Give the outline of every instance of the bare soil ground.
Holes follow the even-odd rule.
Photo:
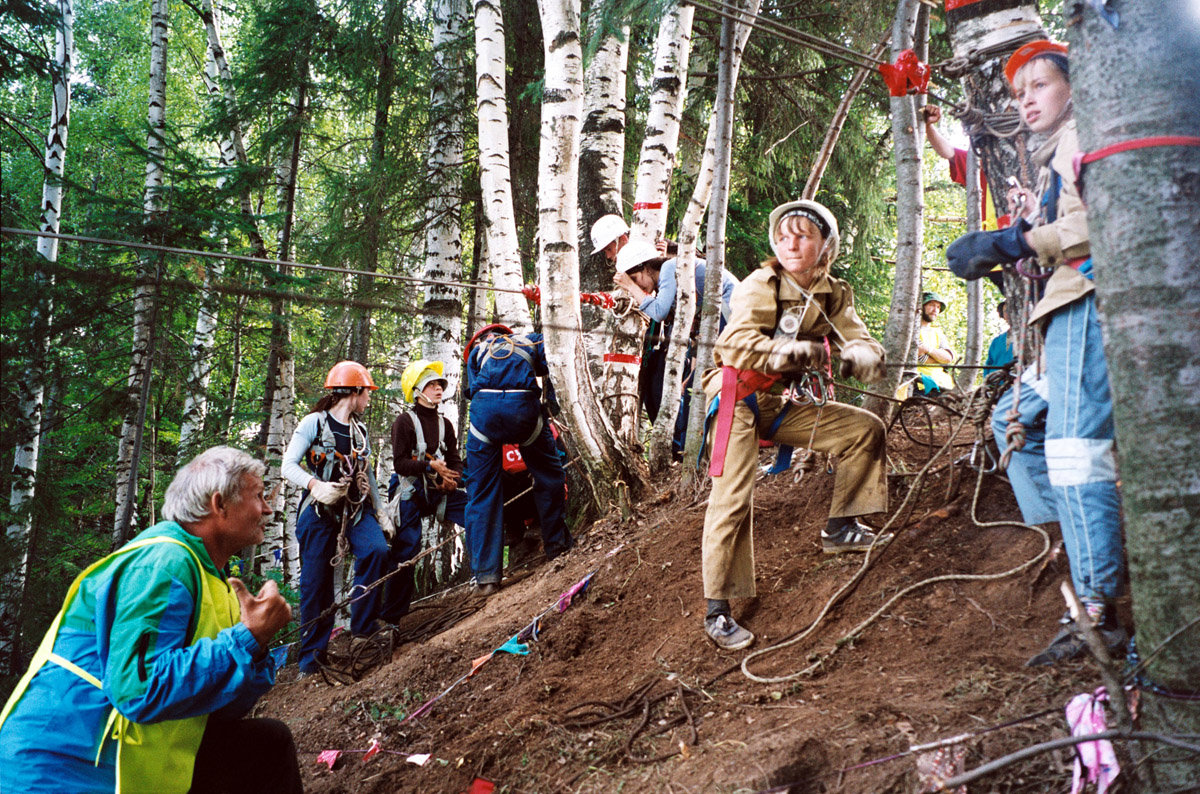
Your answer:
[[[737,669],[747,652],[721,653],[704,636],[699,546],[706,499],[680,495],[676,477],[644,501],[630,520],[608,518],[576,534],[580,545],[562,559],[518,570],[499,593],[483,601],[463,587],[423,604],[408,617],[410,627],[452,610],[475,611],[444,631],[398,647],[390,660],[355,683],[333,686],[316,676],[295,682],[293,666],[257,711],[287,721],[296,736],[307,789],[316,792],[466,792],[477,775],[495,782],[497,792],[695,791],[914,792],[923,790],[914,754],[865,765],[927,743],[1055,709],[1018,725],[977,735],[963,742],[966,769],[1030,744],[1066,734],[1061,709],[1072,695],[1100,684],[1095,667],[1084,661],[1047,669],[1022,666],[1053,634],[1063,607],[1056,585],[1066,575],[1065,560],[1055,558],[1003,579],[937,583],[912,591],[828,659],[815,674],[780,683],[755,683]],[[945,463],[969,450],[969,442],[934,463],[891,544],[809,638],[753,661],[752,672],[761,677],[788,675],[807,666],[900,590],[933,576],[1005,572],[1039,554],[1042,536],[1016,525],[980,527],[970,518],[975,472]],[[795,483],[791,474],[761,479],[756,491],[755,539],[758,598],[733,603],[734,615],[758,635],[752,650],[767,647],[809,626],[831,596],[859,570],[863,555],[824,556],[817,535],[826,518],[833,477],[822,467]],[[589,590],[564,612],[548,615],[527,657],[499,654],[415,721],[402,718],[468,672],[473,660],[503,643],[575,582],[596,570]],[[1042,792],[1069,788],[1071,754],[1042,754],[970,787],[977,792]],[[898,507],[932,450],[894,429],[890,443],[892,508]],[[1010,488],[1002,479],[986,476],[979,495],[978,519],[985,523],[1020,519]],[[347,752],[332,770],[315,762],[322,750],[363,751],[374,738],[385,750],[364,764],[362,752]],[[405,760],[418,752],[433,756],[423,767]],[[627,716],[602,721],[623,707]],[[889,516],[868,517],[878,527]]]

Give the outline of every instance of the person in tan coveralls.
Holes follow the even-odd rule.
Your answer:
[[[828,371],[830,352],[842,359],[842,374],[868,382],[879,380],[884,373],[884,349],[873,339],[854,309],[853,291],[846,282],[828,275],[829,265],[837,257],[839,237],[836,219],[823,204],[805,200],[780,205],[770,216],[770,244],[775,254],[734,290],[730,321],[716,342],[715,367],[705,373],[703,382],[709,401],[719,397],[717,419],[711,432],[713,480],[702,540],[702,567],[707,608],[705,632],[719,647],[735,650],[749,646],[755,636],[732,619],[728,599],[754,597],[753,498],[760,438],[829,453],[839,458],[829,521],[821,536],[825,552],[862,551],[891,538],[879,536],[857,521],[857,516],[886,510],[885,428],[878,417],[863,409],[830,401],[823,405],[792,403],[782,393],[787,382],[816,370]]]

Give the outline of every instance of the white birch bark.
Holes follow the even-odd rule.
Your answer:
[[[500,0],[475,0],[476,95],[481,192],[485,210],[489,270],[494,286],[504,289],[519,289],[524,285],[512,199],[508,139],[508,115],[505,91],[506,79],[504,28]],[[497,316],[516,331],[527,331],[533,327],[527,300],[521,295],[508,292],[495,292]]]
[[[20,618],[26,583],[32,524],[31,505],[35,492],[45,394],[49,325],[53,307],[49,296],[52,279],[38,267],[33,276],[37,292],[30,324],[28,366],[16,385],[19,396],[17,427],[20,435],[14,450],[10,494],[10,509],[15,518],[6,528],[7,539],[16,556],[0,581],[0,669],[19,674],[21,665]],[[74,52],[73,38],[74,20],[73,0],[57,0],[59,18],[56,30],[54,60],[50,70],[52,102],[44,159],[45,174],[39,231],[59,233],[69,124],[70,82]],[[41,259],[52,264],[57,261],[58,239],[51,237],[39,237],[36,248]]]
[[[716,339],[721,302],[721,284],[724,267],[724,209],[727,205],[731,163],[735,89],[743,53],[752,30],[749,24],[736,23],[726,18],[722,20],[718,87],[696,184],[679,231],[676,279],[675,321],[665,371],[660,411],[652,432],[650,447],[651,471],[663,471],[670,463],[674,429],[682,395],[683,369],[696,310],[695,279],[695,244],[701,220],[715,190],[721,190],[719,219],[710,216],[703,317],[693,368],[699,373],[712,364],[712,343]],[[706,401],[698,379],[694,378],[691,412],[698,422],[695,434],[698,438]],[[746,0],[741,4],[747,20],[757,16],[760,0]],[[695,449],[690,454],[685,450],[685,477],[695,458]]]
[[[211,355],[218,321],[219,295],[213,287],[215,281],[220,279],[224,271],[224,261],[220,259],[208,259],[205,265],[205,271],[200,293],[200,302],[189,353],[191,362],[185,386],[185,399],[179,434],[177,465],[181,465],[199,451],[196,447],[207,416],[207,393],[213,365]],[[218,155],[220,174],[215,182],[219,193],[228,181],[227,172],[237,165],[236,147],[232,135],[225,135],[218,142]],[[220,73],[210,45],[202,75],[206,90],[210,98],[221,98]]]
[[[967,331],[963,363],[965,368],[955,371],[955,385],[962,390],[966,390],[971,388],[980,372],[976,367],[981,363],[984,341],[983,324],[983,278],[966,283],[967,299]],[[978,159],[973,148],[967,150],[966,165],[966,210],[967,228],[968,232],[980,230],[982,221],[980,209],[981,205]]]
[[[161,257],[148,252],[139,257],[139,285],[135,289],[131,364],[127,382],[126,407],[117,454],[115,516],[113,532],[113,547],[120,546],[133,533],[137,472],[143,433],[152,355],[154,313],[157,301],[156,271],[160,267]],[[169,7],[167,0],[151,0],[151,44],[148,113],[147,117],[148,133],[143,206],[145,224],[149,229],[162,215],[162,187],[164,178],[166,81]]]
[[[654,241],[665,233],[670,182],[675,163],[681,117],[686,94],[687,71],[690,57],[692,24],[695,10],[691,5],[677,4],[666,13],[660,26],[655,45],[654,70],[646,128],[638,165],[630,238]]]
[[[579,238],[586,251],[581,257],[581,288],[588,292],[611,289],[612,267],[602,255],[591,253],[589,235],[592,224],[605,214],[625,215],[622,192],[625,148],[626,81],[630,27],[626,24],[611,30],[601,37],[591,60],[586,64],[584,80],[584,115],[581,135],[579,200],[581,208]],[[619,13],[613,7],[615,0],[595,0],[589,13],[587,24],[589,37],[600,36],[603,17]]]
[[[921,169],[923,124],[919,124],[914,96],[890,97],[891,119],[897,182],[897,232],[895,277],[892,295],[892,306],[885,328],[883,344],[889,362],[906,362],[915,337],[919,313],[917,305],[921,279],[924,201]],[[900,0],[893,23],[891,54],[893,63],[902,50],[912,48],[919,4],[918,0]],[[889,368],[880,390],[885,394],[891,394],[898,387],[902,374],[901,368]],[[868,397],[863,406],[886,419],[893,403],[875,397]]]
[[[598,410],[588,374],[580,330],[577,217],[578,158],[582,107],[582,71],[578,0],[539,0],[544,41],[545,65],[538,189],[540,255],[538,264],[546,355],[564,419],[599,509],[607,510],[612,502],[625,500],[629,495],[621,493],[620,483],[640,492],[642,477],[634,470],[632,456],[618,454],[612,443],[615,437],[602,412]]]
[[[432,7],[433,37],[433,62],[431,70],[430,126],[428,143],[427,176],[432,198],[427,207],[425,278],[437,281],[462,281],[461,215],[463,203],[464,106],[466,102],[462,56],[467,46],[466,37],[471,30],[466,0],[437,0]],[[461,379],[461,335],[463,304],[461,288],[433,284],[425,287],[423,351],[427,359],[443,361],[448,382],[459,383]],[[443,412],[458,427],[456,403],[447,400]]]

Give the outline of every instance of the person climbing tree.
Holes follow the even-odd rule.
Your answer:
[[[333,562],[348,549],[355,556],[354,601],[351,607],[351,634],[358,637],[368,636],[379,628],[378,621],[385,613],[382,587],[367,589],[387,572],[391,554],[386,537],[395,533],[378,492],[367,429],[360,419],[376,387],[367,369],[356,361],[342,361],[330,369],[324,385],[329,391],[299,423],[282,458],[282,474],[304,492],[299,505],[296,529],[300,550],[301,572],[301,622],[305,627],[300,641],[299,666],[302,676],[318,671],[325,660],[325,653],[334,624],[334,614],[324,614],[333,605]]]
[[[459,487],[463,469],[455,428],[449,419],[441,415],[440,407],[449,387],[443,362],[422,359],[410,363],[401,375],[401,393],[413,408],[398,415],[391,428],[394,472],[388,486],[389,517],[395,522],[396,533],[392,541],[393,562],[399,565],[412,559],[420,550],[422,517],[434,516],[461,526],[465,523],[466,494]],[[391,579],[387,607],[383,617],[386,622],[396,624],[409,610],[414,592],[414,570],[409,565]]]
[[[942,117],[942,109],[936,105],[927,105],[921,110],[925,123],[926,139],[937,154],[948,162],[950,181],[965,187],[967,178],[967,158],[968,150],[956,147],[942,135],[937,126]],[[980,200],[980,217],[981,227],[986,230],[993,230],[1007,226],[1009,222],[1009,215],[997,217],[995,205],[992,199],[985,174],[979,169],[978,181]]]
[[[825,553],[858,552],[891,540],[891,535],[880,536],[859,522],[858,517],[887,509],[884,425],[869,411],[825,399],[823,375],[828,375],[831,350],[840,356],[842,375],[873,383],[884,375],[884,351],[855,312],[853,290],[845,281],[829,276],[828,269],[838,254],[839,234],[836,218],[822,203],[803,199],[778,206],[769,218],[769,243],[774,254],[736,288],[732,303],[732,315],[714,350],[716,366],[705,373],[703,383],[717,422],[710,432],[712,488],[702,538],[702,567],[707,610],[704,629],[718,647],[734,650],[750,646],[755,636],[732,618],[728,599],[752,597],[756,594],[753,547],[753,494],[760,437],[839,456],[829,520],[820,537]],[[808,385],[815,379],[823,385],[815,389]],[[783,396],[785,385],[794,396]],[[795,395],[807,390],[807,400]]]
[[[621,216],[613,214],[601,216],[591,227],[590,236],[593,247],[593,254],[602,253],[609,262],[614,262],[620,250],[629,240],[630,228]]]
[[[483,327],[469,340],[464,352],[467,368],[467,397],[471,400],[469,434],[467,441],[467,485],[466,532],[477,592],[488,596],[500,589],[503,539],[502,445],[518,443],[522,457],[531,475],[546,557],[552,560],[575,545],[565,521],[565,474],[547,418],[538,377],[548,377],[549,371],[541,334],[515,334],[506,325],[494,324]],[[557,412],[552,386],[546,381],[545,400],[552,412]]]
[[[996,439],[1004,438],[1010,425],[1024,433],[1024,445],[1014,445],[1007,471],[1026,524],[1060,522],[1075,591],[1112,652],[1123,650],[1128,638],[1115,613],[1113,601],[1120,592],[1123,562],[1111,395],[1095,299],[1086,212],[1075,186],[1072,160],[1079,149],[1072,109],[1067,46],[1044,39],[1020,46],[1004,66],[1024,124],[1044,141],[1031,156],[1041,167],[1036,193],[1017,186],[1009,194],[1010,213],[1020,218],[1009,229],[968,233],[947,247],[948,266],[959,276],[970,281],[984,276],[997,264],[1035,258],[1042,267],[1053,269],[1042,298],[1033,308],[1026,333],[1044,332],[1044,375],[1038,376],[1039,367],[1027,366],[1018,383],[1000,398],[991,417]],[[1083,654],[1086,646],[1069,614],[1062,619],[1063,627],[1046,649],[1029,660],[1029,665],[1048,665]]]

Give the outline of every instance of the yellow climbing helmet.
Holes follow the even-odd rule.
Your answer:
[[[443,380],[443,388],[448,388],[448,382],[444,375],[445,367],[442,361],[419,359],[408,364],[402,374],[400,383],[402,395],[407,402],[414,402],[417,393],[421,392],[429,383],[435,380]]]

